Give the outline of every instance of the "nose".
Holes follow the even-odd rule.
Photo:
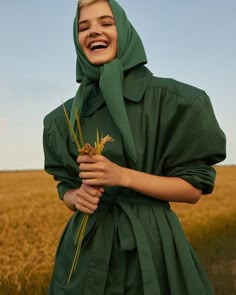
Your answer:
[[[93,26],[91,26],[89,30],[88,35],[90,37],[94,37],[102,34],[101,29],[100,30],[99,26],[95,25]]]

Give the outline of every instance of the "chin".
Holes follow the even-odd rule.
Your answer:
[[[115,58],[116,56],[116,55],[96,56],[90,56],[88,53],[87,58],[88,60],[91,64],[96,65],[101,65],[109,62]]]
[[[101,59],[93,60],[95,59],[90,59],[89,62],[94,65],[101,65],[109,62],[113,59]]]

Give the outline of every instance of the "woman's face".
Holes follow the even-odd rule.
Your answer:
[[[117,32],[114,18],[110,7],[107,1],[98,1],[80,9],[78,29],[78,37],[79,43],[83,51],[89,62],[95,65],[103,64],[108,62],[115,58],[117,54]]]

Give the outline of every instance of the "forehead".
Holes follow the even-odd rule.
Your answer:
[[[82,6],[80,9],[79,14],[79,21],[85,21],[99,18],[102,16],[112,16],[113,18],[113,14],[109,4],[107,1],[97,1],[95,2],[90,4],[86,6]]]

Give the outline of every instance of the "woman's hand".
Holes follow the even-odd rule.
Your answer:
[[[80,171],[81,171],[79,175],[82,180],[82,183],[87,185],[103,187],[104,186],[121,186],[124,179],[124,168],[112,162],[105,157],[101,155],[97,155],[93,156],[79,156],[77,160],[79,164]]]
[[[73,189],[67,192],[64,196],[64,202],[66,203],[67,207],[71,209],[72,210],[78,210],[84,213],[93,214],[96,210],[101,197],[104,190],[102,187],[94,187],[89,185],[83,184],[82,184],[79,189]]]
[[[110,186],[118,186],[125,187],[145,195],[161,200],[173,202],[178,202],[195,203],[201,198],[201,190],[195,187],[183,179],[178,177],[158,176],[128,168],[122,167],[112,162],[100,154],[93,156],[79,156],[77,160],[80,165],[80,176],[82,180],[82,183],[91,186],[99,187]]]

